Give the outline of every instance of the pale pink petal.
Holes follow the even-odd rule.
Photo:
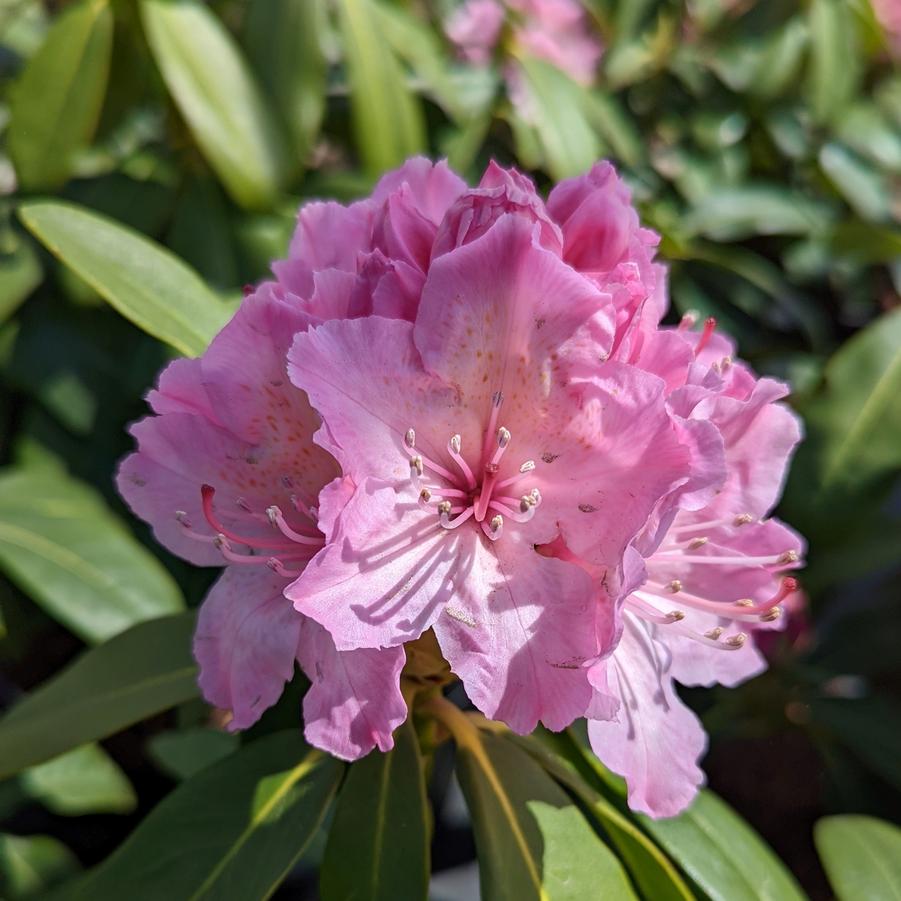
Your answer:
[[[589,720],[588,731],[593,750],[605,765],[626,778],[630,808],[657,817],[674,816],[690,805],[705,777],[697,764],[706,747],[706,737],[698,719],[680,700],[673,689],[672,680],[666,669],[667,652],[653,639],[646,626],[627,613],[622,640],[611,658],[597,665],[606,669],[594,681],[621,702],[615,720]]]
[[[455,592],[466,591],[467,576],[478,539],[473,531],[464,528],[448,534],[440,527],[436,514],[419,508],[414,491],[407,502],[399,501],[393,486],[371,480],[362,483],[336,519],[326,547],[312,559],[300,577],[286,591],[298,610],[327,628],[340,651],[369,647],[395,647],[418,637],[432,625]]]
[[[234,730],[248,728],[279,698],[286,683],[293,677],[295,656],[303,618],[282,594],[287,581],[264,567],[248,568],[230,567],[220,576],[201,607],[193,644],[194,655],[200,666],[199,684],[208,703],[233,712],[227,728]]]
[[[157,388],[148,392],[147,401],[156,414],[173,413],[190,413],[201,416],[212,422],[218,422],[218,418],[214,412],[202,378],[202,363],[201,359],[183,358],[172,361],[160,374]]]
[[[423,157],[415,157],[408,160],[400,167],[382,176],[373,192],[373,200],[381,202],[386,200],[406,184],[409,190],[408,198],[414,205],[418,212],[436,226],[440,223],[448,209],[458,196],[468,189],[466,183],[450,169],[445,160],[434,163]]]
[[[513,537],[493,543],[476,542],[473,564],[468,569],[465,591],[454,595],[433,627],[443,653],[464,685],[471,700],[489,718],[503,721],[521,735],[532,731],[540,721],[553,730],[563,729],[584,713],[591,696],[585,666],[598,652],[595,621],[597,589],[588,574],[571,564],[537,554],[529,544]]]
[[[341,759],[354,760],[366,755],[375,747],[384,752],[394,747],[393,732],[407,718],[407,707],[400,690],[400,674],[405,661],[403,648],[369,649],[338,652],[328,632],[309,618],[303,622],[297,653],[298,660],[311,682],[311,686],[304,698],[303,707],[306,739],[311,744]]]

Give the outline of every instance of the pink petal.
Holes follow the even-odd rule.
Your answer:
[[[539,555],[524,541],[503,538],[489,547],[487,542],[476,542],[465,592],[455,594],[433,627],[443,653],[463,683],[472,702],[489,718],[503,721],[521,735],[532,731],[540,721],[553,730],[563,729],[584,713],[591,697],[584,664],[596,656],[598,647],[595,635],[596,590],[590,577],[576,566]]]
[[[244,729],[252,725],[281,695],[284,685],[293,677],[295,657],[302,619],[282,593],[287,581],[264,567],[248,568],[229,567],[215,584],[200,609],[193,645],[194,655],[200,666],[199,683],[204,696],[211,704],[232,711],[233,717],[228,726],[230,730]]]
[[[475,533],[465,528],[448,535],[440,526],[435,513],[420,509],[413,496],[408,503],[399,503],[394,487],[369,479],[360,486],[337,518],[326,547],[309,563],[301,576],[286,590],[297,609],[329,630],[339,651],[349,651],[358,648],[393,647],[416,638],[430,627],[454,593],[462,591],[477,541]]]
[[[313,745],[341,759],[354,760],[366,755],[375,747],[388,752],[393,746],[393,731],[407,718],[407,707],[400,690],[400,674],[405,661],[403,648],[338,652],[328,632],[311,620],[304,620],[296,657],[312,682],[303,702],[306,739]]]
[[[440,223],[451,204],[467,189],[466,183],[450,169],[445,160],[434,163],[423,157],[415,157],[406,161],[401,167],[386,174],[380,179],[373,192],[373,200],[382,202],[406,185],[409,191],[408,199],[413,203],[418,212],[436,226]]]
[[[588,731],[593,750],[605,765],[627,779],[629,807],[656,817],[674,816],[690,805],[705,777],[697,764],[706,747],[706,737],[696,716],[681,702],[673,689],[672,680],[665,668],[666,651],[655,642],[645,625],[627,613],[622,640],[610,660],[596,665],[605,670],[602,674],[592,673],[593,680],[621,703],[615,720],[589,720]]]

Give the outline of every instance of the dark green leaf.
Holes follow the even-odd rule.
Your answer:
[[[368,171],[375,175],[400,164],[409,156],[421,151],[426,143],[422,111],[418,99],[407,87],[399,64],[386,41],[374,0],[338,0],[339,20],[345,57],[358,150]]]
[[[180,260],[147,238],[107,218],[74,205],[50,201],[24,203],[19,210],[22,221],[42,243],[95,289],[119,312],[139,327],[185,354],[199,355],[228,318],[228,309],[207,287],[197,274]]]
[[[89,643],[100,642],[136,623],[183,609],[183,602],[179,588],[163,566],[135,538],[92,489],[61,472],[11,470],[0,476],[0,561],[10,576],[24,587],[45,610]]]
[[[86,743],[108,736],[140,720],[197,696],[196,667],[191,655],[190,643],[195,615],[187,613],[137,625],[100,646],[85,652],[72,664],[19,702],[0,722],[0,779]]]
[[[43,44],[27,65],[12,97],[8,145],[20,183],[28,189],[53,188],[65,182],[70,175],[74,153],[89,142],[97,123],[107,83],[113,35],[113,16],[105,0],[79,0],[56,19]]]
[[[387,753],[375,751],[352,765],[340,794],[321,869],[320,890],[324,901],[381,901],[426,899],[429,878],[429,821],[424,770],[413,722],[409,720],[395,731],[395,748]]]
[[[838,142],[828,142],[819,151],[819,164],[837,190],[856,213],[865,219],[876,221],[886,221],[892,217],[892,205],[889,181],[883,173]]]
[[[275,201],[285,173],[286,151],[283,138],[260,89],[232,37],[212,11],[198,0],[141,0],[141,12],[149,44],[171,95],[189,126],[201,150],[235,201],[248,208],[268,207]]]
[[[69,849],[56,839],[49,836],[18,836],[0,833],[0,896],[9,901],[17,901],[34,896],[50,888],[79,869],[78,861]]]
[[[821,819],[815,826],[814,835],[818,851],[838,901],[899,901],[901,897],[901,829],[894,825],[868,816],[840,815]]]
[[[0,325],[8,319],[40,283],[42,278],[42,272],[37,256],[31,244],[21,241],[11,253],[0,254]]]
[[[203,771],[182,784],[149,815],[123,845],[72,892],[72,901],[121,901],[157,901],[162,898],[198,901],[205,899],[252,901],[269,898],[319,829],[340,780],[343,766],[339,761],[305,747],[297,728],[258,740]]]
[[[809,25],[812,47],[808,80],[808,96],[812,114],[816,121],[822,123],[838,120],[856,87],[860,74],[859,50],[855,18],[850,5],[846,0],[813,0],[809,9]]]
[[[236,734],[210,729],[195,728],[181,731],[165,732],[153,737],[148,744],[148,752],[160,768],[179,781],[184,780],[235,751],[241,742]]]
[[[325,14],[323,0],[260,0],[249,5],[245,26],[245,39],[250,59],[264,89],[275,101],[292,139],[289,167],[294,171],[307,163],[319,130],[325,108],[327,64],[322,45]]]

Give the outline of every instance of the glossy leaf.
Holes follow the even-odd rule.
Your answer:
[[[245,25],[245,39],[249,57],[267,95],[272,97],[292,138],[289,165],[290,170],[298,169],[307,162],[320,128],[325,106],[327,63],[322,46],[325,12],[324,0],[281,0],[281,2],[257,2],[249,5]]]
[[[195,0],[141,0],[141,13],[149,45],[169,91],[204,155],[236,202],[247,208],[269,207],[275,201],[284,176],[286,157],[284,139],[260,89],[233,39],[217,16],[204,4]]]
[[[545,61],[524,56],[520,61],[524,78],[524,88],[528,93],[529,101],[534,107],[534,122],[545,156],[548,170],[555,179],[562,179],[586,172],[600,155],[600,143],[589,123],[582,100],[583,89],[558,69]]]
[[[255,741],[183,783],[152,811],[125,843],[71,893],[72,901],[120,901],[156,901],[161,898],[254,901],[269,898],[319,829],[339,783],[343,767],[339,761],[304,747],[299,729],[291,729]]]
[[[0,254],[0,325],[9,318],[39,284],[42,278],[41,266],[32,245],[22,240],[11,253]]]
[[[525,750],[557,781],[581,801],[595,822],[618,852],[633,881],[645,897],[660,901],[690,901],[695,897],[666,855],[652,842],[638,826],[579,775],[580,751],[573,742],[569,755],[565,749],[568,743],[566,733],[550,737],[563,743],[552,749],[533,737],[511,737],[513,741]]]
[[[415,729],[409,719],[395,733],[395,748],[387,753],[373,751],[365,758],[352,764],[340,794],[321,869],[320,888],[323,901],[344,901],[349,898],[371,901],[426,898],[429,878],[429,817],[424,770]]]
[[[385,39],[374,0],[338,0],[337,5],[349,85],[357,148],[369,173],[375,175],[400,164],[409,156],[422,151],[425,146],[424,121],[419,101],[406,85],[401,68]]]
[[[89,643],[100,642],[137,623],[183,609],[183,602],[179,588],[162,564],[132,536],[127,527],[113,514],[93,489],[60,471],[13,469],[0,476],[0,562],[9,576],[22,586],[47,612]]]
[[[40,894],[78,870],[79,864],[73,853],[57,839],[44,835],[20,836],[0,833],[0,896],[9,901],[17,901]]]
[[[211,729],[194,728],[178,731],[164,732],[154,736],[148,744],[148,752],[158,766],[176,780],[180,781],[190,777],[201,770],[234,752],[241,742],[237,734]]]
[[[191,655],[190,644],[195,615],[186,613],[137,625],[100,646],[86,651],[65,669],[25,697],[0,720],[0,779],[84,744],[110,735],[140,720],[197,696],[196,666]]]
[[[70,175],[74,154],[89,142],[98,121],[108,78],[113,36],[113,16],[106,0],[81,0],[68,8],[54,23],[41,47],[29,61],[12,95],[8,145],[20,184],[29,189],[54,188],[64,183]]]
[[[818,488],[821,498],[878,485],[886,476],[901,469],[901,443],[896,439],[901,425],[901,309],[885,314],[845,343],[826,366],[823,390],[804,410],[812,434],[805,452],[816,456],[819,470]]]
[[[97,744],[88,744],[24,771],[19,780],[25,793],[54,813],[70,816],[92,813],[129,813],[137,805],[137,797],[128,779],[116,763]]]
[[[457,774],[472,817],[479,862],[482,899],[489,901],[508,899],[514,901],[571,899],[577,901],[591,896],[609,899],[632,899],[636,898],[618,860],[603,843],[564,791],[526,753],[505,737],[475,728],[473,720],[445,701],[435,710],[453,733],[457,746]]]
[[[901,901],[901,829],[892,824],[869,816],[851,815],[839,815],[823,818],[815,825],[814,836],[818,852],[838,901]]]
[[[103,216],[71,204],[52,201],[40,201],[21,205],[19,214],[25,225],[48,249],[95,289],[120,313],[145,331],[187,355],[199,355],[228,318],[228,309],[207,287],[197,274],[179,259],[147,238]]]
[[[638,818],[645,828],[701,890],[713,901],[804,901],[804,896],[793,877],[779,859],[750,826],[723,801],[710,791],[702,790],[688,810],[675,818],[654,820],[641,814]]]

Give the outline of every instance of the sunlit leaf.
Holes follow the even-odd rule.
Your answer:
[[[142,719],[197,696],[196,667],[189,648],[195,615],[187,613],[139,624],[98,647],[86,651],[70,665],[16,704],[0,721],[0,778],[11,774],[94,740],[106,737]]]
[[[79,864],[73,853],[57,839],[44,835],[20,836],[0,833],[0,896],[11,901],[34,897],[79,870]]]
[[[228,318],[228,309],[209,289],[196,273],[179,259],[147,238],[103,216],[70,204],[53,201],[39,201],[21,205],[19,212],[22,221],[42,243],[95,289],[119,312],[139,327],[185,354],[199,355]]]
[[[33,471],[14,469],[0,476],[0,562],[9,576],[22,585],[45,610],[89,643],[100,642],[136,623],[183,609],[183,602],[179,588],[163,566],[132,535],[92,489],[61,472]]]
[[[811,56],[808,75],[808,95],[811,111],[815,120],[822,123],[838,119],[854,91],[860,74],[859,48],[854,14],[846,0],[813,0],[809,8],[809,26],[811,38]]]
[[[429,875],[429,822],[424,769],[413,724],[409,720],[395,732],[395,748],[385,754],[375,750],[362,760],[352,764],[340,794],[321,869],[320,889],[323,901],[341,901],[355,897],[371,901],[426,898]]]
[[[838,815],[824,818],[815,825],[814,836],[820,857],[838,901],[899,901],[901,897],[901,829],[892,824],[872,817],[855,815]]]
[[[283,179],[286,165],[286,150],[283,137],[262,93],[234,40],[214,13],[199,0],[141,0],[141,11],[148,41],[170,93],[190,128],[201,150],[233,198],[242,206],[253,208],[270,206],[276,198]]]
[[[70,175],[74,153],[90,140],[99,118],[108,76],[113,36],[113,16],[106,0],[82,0],[70,6],[56,19],[43,44],[26,66],[12,96],[8,144],[20,184],[29,189],[52,188],[64,183]]]

